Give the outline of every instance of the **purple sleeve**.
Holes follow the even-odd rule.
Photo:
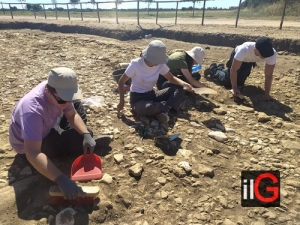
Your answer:
[[[41,141],[42,141],[42,134],[43,120],[41,116],[35,113],[25,113],[25,114],[21,116],[20,121],[21,119],[21,135],[24,140]]]

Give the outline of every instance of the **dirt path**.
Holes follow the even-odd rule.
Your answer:
[[[267,26],[268,27],[274,27],[279,28],[280,24],[280,21],[272,20],[253,20],[239,19],[238,26],[263,27]],[[235,25],[236,21],[235,18],[231,19],[226,18],[216,19],[204,18],[204,25]],[[181,18],[177,17],[177,24],[197,24],[201,25],[202,21],[202,18]],[[175,18],[158,18],[158,24],[175,24]],[[300,27],[300,21],[284,21],[283,27]],[[119,23],[137,23],[137,18],[121,18],[121,17],[117,19]],[[151,25],[151,23],[155,24],[156,20],[155,18],[151,19],[146,19],[140,18],[140,24],[146,23]],[[116,18],[101,17],[101,22],[109,22],[111,23],[116,22]],[[33,17],[15,16],[14,19],[23,20],[35,20]],[[90,18],[84,17],[84,21],[98,21],[98,18]],[[0,19],[11,20],[11,16],[0,16]],[[71,20],[79,21],[82,19],[79,17],[71,17]],[[56,20],[56,17],[47,17],[47,20]],[[59,20],[68,20],[68,17],[60,17]],[[44,20],[44,17],[37,17],[37,20]]]

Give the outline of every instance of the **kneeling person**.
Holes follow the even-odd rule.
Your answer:
[[[223,65],[217,66],[215,63],[210,66],[210,71],[214,78],[216,78],[220,83],[226,87],[231,87],[235,96],[239,95],[240,93],[238,86],[243,86],[248,76],[250,75],[252,67],[256,66],[256,62],[262,61],[266,61],[265,68],[265,100],[274,100],[270,95],[271,87],[272,83],[273,73],[277,59],[277,55],[276,50],[272,47],[272,43],[269,37],[259,37],[256,42],[246,42],[241,45],[237,46],[232,52],[228,61],[226,65],[229,69],[225,69]]]

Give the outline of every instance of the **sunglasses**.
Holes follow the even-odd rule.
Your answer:
[[[65,104],[69,102],[71,101],[65,101],[61,99],[59,99],[53,94],[55,93],[51,93],[53,97],[54,97],[58,104]]]

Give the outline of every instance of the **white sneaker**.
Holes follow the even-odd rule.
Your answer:
[[[155,115],[155,118],[161,123],[167,123],[169,121],[169,117],[167,113],[159,113]]]

